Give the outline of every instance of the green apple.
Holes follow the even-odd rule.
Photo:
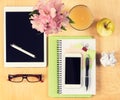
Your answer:
[[[106,18],[103,18],[97,22],[97,31],[100,36],[108,36],[112,35],[113,31],[114,33],[115,28],[114,24],[110,19]]]

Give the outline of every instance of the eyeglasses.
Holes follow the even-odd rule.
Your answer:
[[[18,83],[23,81],[23,79],[26,79],[27,81],[32,83],[33,82],[43,82],[42,78],[42,74],[14,74],[16,75],[9,74],[8,77],[8,81],[14,82]]]

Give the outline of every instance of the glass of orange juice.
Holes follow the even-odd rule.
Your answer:
[[[93,16],[89,8],[85,5],[77,5],[75,6],[71,9],[69,13],[69,17],[71,18],[74,23],[71,23],[71,26],[75,29],[80,30],[84,30],[90,27],[90,26],[93,22]]]

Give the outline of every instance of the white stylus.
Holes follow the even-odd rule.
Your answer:
[[[33,58],[35,58],[35,55],[25,50],[18,46],[14,44],[10,44],[10,46],[16,49],[29,56]]]

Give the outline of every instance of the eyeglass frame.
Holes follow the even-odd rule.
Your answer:
[[[25,78],[28,82],[32,83],[39,82],[43,82],[43,78],[42,80],[43,75],[41,74],[8,74],[8,81],[16,83],[24,82],[23,81]],[[30,76],[35,77],[39,79],[38,81],[29,81],[27,77],[29,77]],[[20,81],[12,81],[13,78],[17,78],[15,77],[21,77],[23,79]]]

